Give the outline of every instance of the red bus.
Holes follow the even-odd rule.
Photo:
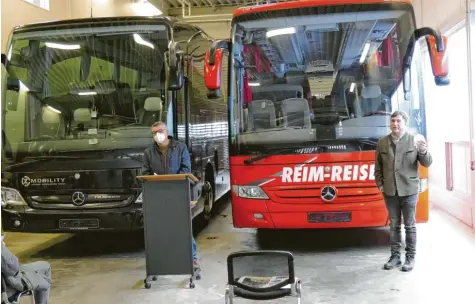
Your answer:
[[[422,69],[423,60],[422,47],[428,46],[435,82],[439,85],[449,85],[446,49],[447,38],[432,28],[417,28],[413,8],[410,1],[357,0],[310,0],[278,3],[240,8],[234,12],[230,40],[217,41],[207,55],[205,63],[205,78],[209,99],[226,93],[228,104],[233,224],[239,228],[328,228],[384,226],[388,224],[388,216],[382,194],[377,189],[374,176],[375,147],[379,138],[389,133],[390,114],[396,110],[404,110],[409,114],[408,131],[426,136],[426,118]],[[417,222],[427,222],[429,217],[428,184],[428,170],[420,168],[420,195],[417,210]],[[227,57],[228,72],[226,76],[222,75],[223,56]]]

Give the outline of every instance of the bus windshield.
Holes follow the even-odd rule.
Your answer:
[[[235,76],[237,81],[234,112],[238,153],[245,153],[253,147],[281,148],[310,145],[325,141],[337,142],[343,144],[347,141],[363,140],[372,142],[389,133],[390,114],[396,110],[405,110],[410,116],[409,127],[411,131],[424,134],[424,128],[420,71],[419,46],[412,41],[415,28],[412,12],[405,6],[396,6],[392,4],[374,4],[370,5],[343,5],[261,12],[256,14],[238,16],[233,24],[233,49]]]
[[[122,25],[118,24],[96,27],[91,23],[89,27],[73,28],[56,27],[52,29],[14,32],[7,50],[6,76],[3,80],[2,93],[5,108],[3,132],[7,146],[13,153],[28,156],[41,155],[45,153],[111,149],[123,147],[142,147],[150,143],[152,123],[159,120],[166,120],[168,104],[164,103],[165,98],[164,53],[168,44],[168,31],[166,25]]]

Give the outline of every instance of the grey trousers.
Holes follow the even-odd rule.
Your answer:
[[[416,231],[416,207],[418,198],[418,194],[407,196],[389,196],[384,194],[384,197],[390,220],[390,238],[391,254],[400,256],[401,246],[401,215],[404,219],[404,223],[406,242],[406,256],[414,257],[416,253],[416,242],[417,238]]]
[[[48,286],[48,288],[44,290],[33,290],[34,294],[35,304],[48,304],[49,296],[50,292],[51,272],[51,267],[49,263],[44,261],[35,262],[22,265],[34,271],[45,281],[40,284],[43,286]]]

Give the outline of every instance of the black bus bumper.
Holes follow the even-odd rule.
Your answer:
[[[138,231],[143,229],[143,220],[142,205],[138,204],[133,205],[121,208],[107,209],[75,210],[55,210],[33,209],[27,206],[2,208],[2,227],[4,231],[13,232],[48,233],[69,233],[93,231],[112,231],[110,232]]]

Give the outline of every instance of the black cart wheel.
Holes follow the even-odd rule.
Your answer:
[[[151,284],[149,283],[145,283],[145,285],[144,285],[146,289],[150,289],[151,288]]]
[[[189,285],[189,286],[192,290],[195,286],[195,285],[192,281]]]
[[[201,280],[201,276],[199,273],[196,277],[196,280]]]
[[[152,279],[153,281],[157,281],[157,276],[153,276]]]

